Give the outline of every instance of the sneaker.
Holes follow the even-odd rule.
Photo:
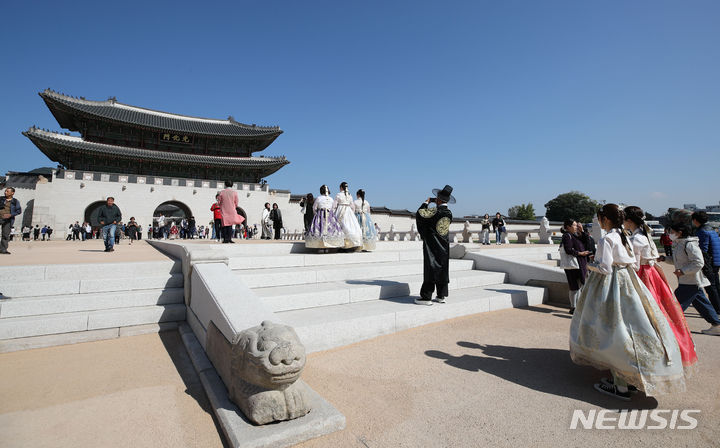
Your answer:
[[[444,297],[435,297],[432,301],[443,304],[447,302],[445,300],[446,298]]]
[[[114,250],[115,249],[111,247],[111,248],[106,249],[106,252],[113,252]]]
[[[720,336],[720,325],[715,325],[708,328],[710,329],[702,330],[702,334],[711,335]]]
[[[7,255],[12,254],[8,251],[0,251],[0,254],[9,254]]]
[[[421,305],[432,306],[433,304],[432,300],[428,299],[416,299],[414,300],[415,304]]]
[[[614,382],[613,378],[601,378],[601,382],[606,385],[614,387]],[[628,392],[633,393],[638,393],[639,391],[636,387],[632,385],[628,385],[627,388],[628,388]]]
[[[620,393],[614,385],[610,386],[602,383],[597,383],[593,385],[596,390],[601,393],[612,396],[620,400],[625,401],[630,401],[631,397],[630,396],[630,392]]]

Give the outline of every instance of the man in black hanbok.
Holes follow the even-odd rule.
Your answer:
[[[445,299],[448,295],[449,271],[449,242],[448,237],[450,225],[452,221],[452,212],[447,208],[447,203],[455,203],[455,198],[451,195],[453,188],[447,184],[442,190],[433,189],[434,198],[429,198],[421,205],[416,214],[417,229],[423,241],[424,278],[420,293],[420,298],[415,300],[415,304],[432,305],[434,300],[439,303],[445,303]],[[434,208],[428,207],[430,202],[435,202],[438,206]],[[432,300],[433,291],[436,291],[436,298]]]

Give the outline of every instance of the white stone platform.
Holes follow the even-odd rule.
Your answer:
[[[422,242],[379,242],[377,251],[368,253],[339,253],[321,254],[306,252],[299,244],[238,246],[224,247],[227,263],[235,275],[275,313],[279,319],[294,327],[309,352],[324,350],[446,319],[505,308],[542,304],[545,297],[545,289],[536,287],[506,284],[507,273],[476,270],[474,260],[451,260],[450,296],[445,304],[436,304],[430,307],[413,304],[422,283]],[[532,256],[547,258],[547,249],[542,249]],[[523,256],[521,251],[512,255]]]

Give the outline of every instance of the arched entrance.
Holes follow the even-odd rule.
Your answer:
[[[163,215],[165,216],[165,221],[168,225],[172,222],[179,223],[182,219],[187,218],[193,215],[190,209],[184,204],[178,201],[166,201],[158,206],[153,213],[153,219]]]
[[[247,215],[243,208],[239,207],[236,208],[238,209],[236,209],[239,215],[241,215],[244,219],[243,224],[247,225],[248,224]]]
[[[98,220],[98,215],[101,207],[106,205],[106,201],[97,201],[92,203],[85,209],[84,218],[85,222],[89,222],[93,228],[102,226],[101,225]]]

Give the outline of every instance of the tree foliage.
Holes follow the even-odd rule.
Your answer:
[[[535,211],[532,203],[522,204],[514,206],[508,209],[508,217],[511,218],[521,220],[535,220]]]
[[[570,192],[561,194],[556,197],[545,204],[547,218],[552,221],[563,221],[567,219],[572,219],[581,222],[591,222],[596,213],[599,208],[600,204],[583,193],[575,190]]]

